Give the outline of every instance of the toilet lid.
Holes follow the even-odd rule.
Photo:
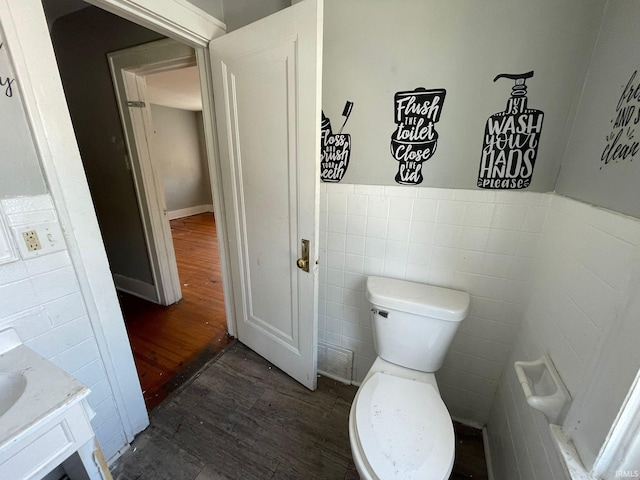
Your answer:
[[[451,472],[455,453],[455,443],[452,423],[448,412],[437,391],[430,384],[394,376],[378,372],[364,382],[358,394],[355,412],[356,418],[355,424],[363,455],[376,476],[381,479],[399,479],[446,480]]]

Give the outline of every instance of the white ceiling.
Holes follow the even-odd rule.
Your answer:
[[[202,111],[202,102],[200,90],[200,86],[197,66],[185,68],[157,73],[145,76],[147,87],[146,98],[147,102],[170,107],[196,111]]]

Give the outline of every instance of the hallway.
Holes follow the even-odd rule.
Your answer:
[[[222,284],[215,220],[211,212],[172,220],[171,227],[183,297],[179,303],[167,307],[161,306],[124,293],[118,293],[147,409],[152,410],[173,391],[228,345],[231,340],[227,333]]]

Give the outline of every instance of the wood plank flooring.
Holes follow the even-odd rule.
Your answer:
[[[179,303],[167,307],[161,306],[124,293],[119,294],[120,301],[147,407],[150,411],[168,396],[167,395],[195,373],[209,360],[232,341],[227,332],[215,221],[212,212],[173,220],[170,222],[183,298]]]
[[[323,377],[318,379],[318,389],[314,392],[307,390],[268,362],[237,341],[216,360],[196,375],[193,380],[151,413],[151,426],[136,438],[131,447],[115,464],[113,474],[115,480],[172,479],[196,480],[227,479],[359,479],[352,462],[348,434],[348,419],[350,406],[357,389]],[[481,434],[471,429],[462,440],[456,427],[457,441],[456,463],[451,479],[487,479],[482,450],[473,448],[467,452],[467,445],[481,440]],[[478,469],[471,473],[470,464]]]

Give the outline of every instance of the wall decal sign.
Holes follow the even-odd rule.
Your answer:
[[[346,118],[337,134],[333,134],[330,119],[322,112],[321,135],[321,181],[328,182],[336,183],[341,181],[345,174],[349,163],[351,148],[351,135],[341,133],[350,116],[353,106],[353,102],[347,101],[342,114]]]
[[[2,76],[0,73],[0,87],[5,97],[13,97],[13,85],[16,79],[8,76]],[[0,49],[4,48],[4,42],[0,42]]]
[[[640,151],[640,141],[636,136],[636,128],[640,122],[640,80],[635,80],[639,71],[635,70],[625,86],[616,106],[614,117],[611,119],[612,129],[610,133],[605,137],[607,143],[601,155],[601,161],[605,166],[611,162],[616,163],[621,160],[628,160],[633,161],[636,156]]]
[[[397,92],[394,97],[394,121],[397,127],[391,137],[390,150],[395,160],[399,162],[398,171],[395,177],[395,181],[400,184],[413,185],[419,184],[423,181],[422,164],[434,155],[437,146],[438,134],[433,125],[439,121],[446,93],[446,89],[430,89],[418,88],[412,91]]]
[[[527,108],[527,88],[525,84],[526,79],[533,77],[535,72],[531,71],[523,74],[499,74],[494,78],[494,82],[501,78],[506,78],[515,80],[505,111],[494,114],[487,121],[485,129],[482,153],[477,186],[486,189],[522,189],[530,186],[538,150],[544,115],[543,111]]]

